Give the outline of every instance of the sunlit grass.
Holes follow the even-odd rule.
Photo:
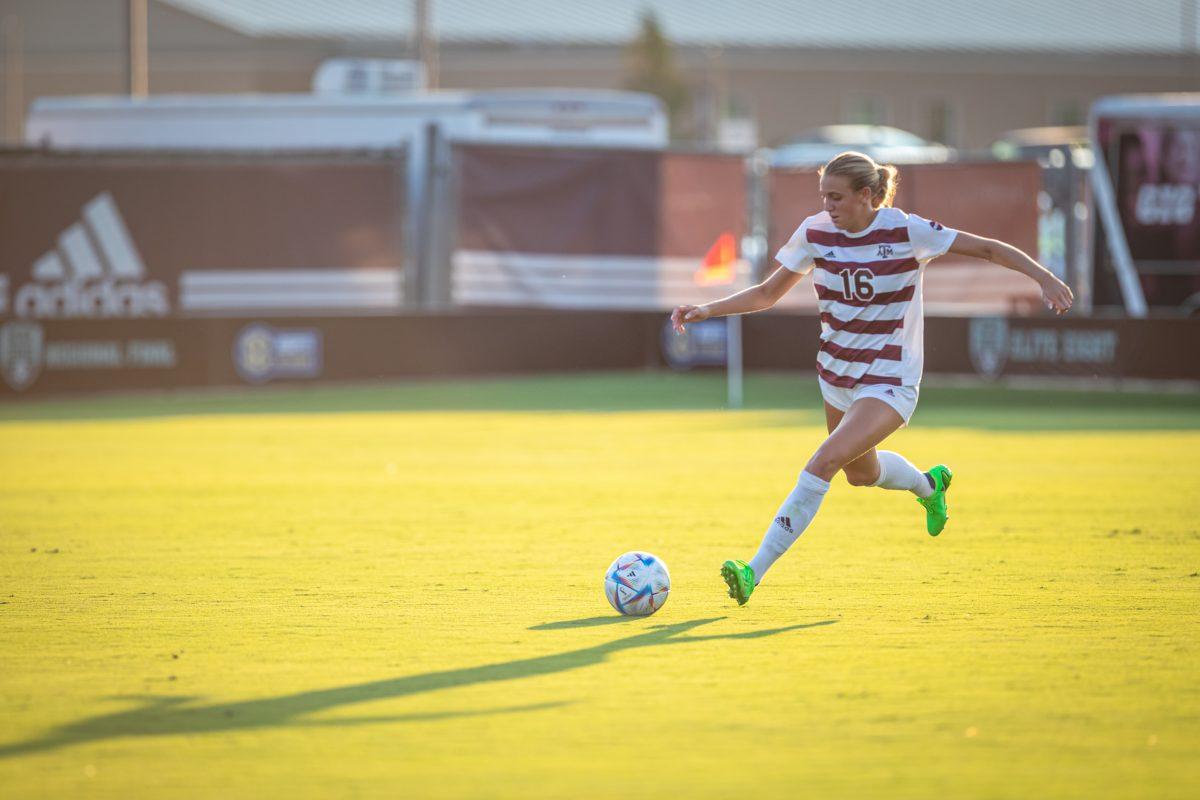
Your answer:
[[[748,556],[822,431],[808,383],[758,377],[759,409],[719,412],[720,384],[714,377],[607,376],[276,393],[274,411],[261,395],[192,396],[7,407],[0,428],[0,792],[4,797],[589,797],[642,794],[670,797],[1188,797],[1200,776],[1200,670],[1196,618],[1200,588],[1200,445],[1192,401],[1102,396],[1088,408],[1012,395],[928,390],[916,420],[890,444],[920,465],[943,461],[956,467],[950,528],[937,540],[924,535],[922,511],[907,495],[835,484],[816,522],[744,609],[727,600],[716,572],[722,558]],[[663,612],[646,620],[612,620],[601,589],[602,570],[618,552],[649,549],[669,563],[675,588]]]

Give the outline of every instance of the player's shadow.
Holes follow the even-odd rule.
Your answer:
[[[542,623],[537,625],[530,626],[528,630],[539,631],[596,627],[617,624],[625,624],[634,622],[645,617],[642,617],[611,614],[602,616]]]
[[[491,709],[424,714],[307,719],[307,715],[351,705],[467,686],[553,674],[602,663],[613,653],[640,648],[718,640],[755,639],[801,629],[834,624],[832,620],[740,633],[689,637],[688,632],[722,618],[709,618],[656,626],[645,631],[602,644],[555,654],[466,668],[440,671],[232,703],[196,704],[196,697],[143,697],[115,699],[133,699],[141,703],[132,709],[87,718],[55,728],[42,737],[0,746],[0,758],[7,758],[85,743],[119,738],[199,734],[287,726],[345,726],[531,711],[563,705],[559,703],[500,707]]]

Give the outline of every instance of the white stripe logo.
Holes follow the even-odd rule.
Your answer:
[[[146,270],[130,234],[111,195],[106,191],[88,203],[84,208],[83,217],[88,227],[96,238],[114,276],[132,280],[138,280],[144,277]]]
[[[355,314],[394,313],[402,301],[402,273],[398,267],[362,268],[231,270],[191,270],[181,273],[179,285],[179,309],[187,316],[239,316],[251,313],[257,316],[323,313]]]
[[[67,318],[161,317],[171,313],[166,288],[160,281],[145,281],[146,269],[130,233],[110,193],[103,192],[87,203],[82,210],[82,219],[66,228],[57,238],[57,248],[46,253],[33,263],[31,271],[33,282],[22,285],[13,298],[12,311],[17,317],[34,319]],[[0,294],[0,314],[7,313],[7,290]]]

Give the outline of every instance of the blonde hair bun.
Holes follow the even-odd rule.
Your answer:
[[[873,208],[892,207],[899,180],[898,169],[892,165],[879,165],[869,155],[848,150],[836,156],[818,171],[820,175],[841,175],[848,179],[853,190],[858,191],[864,188],[870,188]]]

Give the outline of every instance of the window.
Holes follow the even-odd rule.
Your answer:
[[[1086,113],[1084,103],[1078,98],[1064,98],[1060,97],[1052,100],[1050,104],[1049,115],[1049,124],[1057,126],[1074,126],[1086,124]]]
[[[873,125],[886,124],[886,109],[882,100],[876,97],[859,96],[846,98],[843,104],[843,114],[844,122],[848,124],[858,124]]]
[[[948,99],[941,98],[931,101],[928,107],[928,115],[926,129],[928,138],[932,141],[952,146],[957,144],[957,132],[958,120],[955,106]]]

